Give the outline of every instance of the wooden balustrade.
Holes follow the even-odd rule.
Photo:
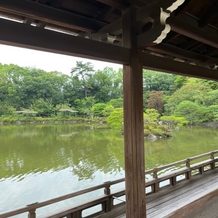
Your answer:
[[[39,217],[44,218],[58,218],[67,217],[80,218],[84,217],[88,218],[95,217],[108,217],[104,215],[109,212],[109,213],[119,215],[119,213],[123,213],[124,211],[125,202],[121,199],[118,204],[115,204],[114,199],[118,199],[121,197],[125,196],[125,191],[124,187],[120,190],[115,191],[111,191],[111,186],[119,184],[125,181],[124,178],[113,181],[109,181],[99,185],[79,191],[55,198],[42,202],[37,202],[16,210],[0,214],[0,218],[5,218],[28,212],[28,218],[36,218],[36,210],[40,208],[60,202],[68,199],[73,198],[96,191],[102,189],[103,189],[102,195],[99,195],[92,199],[88,199],[87,201],[75,204],[67,208],[53,212]],[[216,163],[218,160],[215,156],[218,152],[218,150],[210,152],[204,154],[192,157],[176,162],[154,168],[145,172],[145,176],[151,176],[145,181],[146,194],[151,194],[159,191],[164,188],[168,186],[175,186],[176,184],[185,180],[190,180],[194,176],[201,174],[204,174],[204,172],[209,170],[213,170],[217,168]],[[82,215],[83,211],[91,208],[97,205],[101,205],[101,210],[97,212],[93,212],[91,215],[85,216]],[[195,161],[201,159],[199,163]],[[204,158],[206,160],[201,160]],[[118,208],[122,208],[121,210]]]

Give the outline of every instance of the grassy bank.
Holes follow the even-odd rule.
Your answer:
[[[27,116],[29,117],[19,116],[1,116],[0,119],[0,125],[15,124],[19,125],[20,124],[25,124],[29,123],[34,124],[49,124],[54,123],[52,124],[71,123],[80,123],[105,124],[106,122],[106,118],[102,117],[96,117],[92,118],[84,117],[60,117],[56,116],[50,117],[35,117]]]

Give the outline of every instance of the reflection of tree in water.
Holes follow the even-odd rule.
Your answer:
[[[92,175],[98,170],[103,171],[101,172],[108,173],[119,172],[121,167],[118,162],[120,162],[114,154],[110,152],[111,145],[113,144],[117,146],[117,141],[119,144],[120,140],[116,141],[111,135],[109,130],[97,130],[95,131],[89,131],[83,132],[74,136],[73,140],[80,141],[80,146],[76,148],[76,154],[75,151],[72,157],[73,163],[71,166],[73,173],[79,176],[79,179],[87,178],[91,178],[90,175]],[[122,144],[118,145],[122,150],[123,148]]]
[[[106,130],[94,130],[89,127],[74,125],[58,125],[54,126],[18,126],[1,130],[0,134],[3,144],[0,148],[0,166],[2,170],[0,173],[0,179],[3,178],[27,174],[32,173],[45,172],[49,170],[58,171],[70,167],[73,173],[79,177],[79,179],[83,179],[92,178],[95,172],[99,170],[105,173],[120,171],[119,161],[115,155],[107,148],[121,141],[117,141],[110,137],[110,131]],[[118,146],[122,149],[122,145]]]
[[[51,126],[2,126],[0,130],[1,145],[0,146],[0,179],[19,176],[21,178],[27,174],[51,171],[59,171],[67,168],[81,180],[94,177],[96,171],[100,171],[104,173],[111,173],[115,174],[123,170],[124,166],[124,157],[123,138],[112,133],[107,129],[93,129],[89,126],[69,125],[55,125]],[[174,132],[174,136],[169,139],[163,139],[152,142],[145,140],[145,163],[146,169],[150,169],[159,165],[163,165],[217,149],[218,130],[203,128],[194,128],[190,131],[185,128]]]

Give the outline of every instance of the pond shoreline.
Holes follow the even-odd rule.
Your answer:
[[[0,125],[27,125],[31,124],[35,125],[42,124],[105,124],[106,122],[106,118],[102,118],[104,117],[89,119],[91,118],[83,118],[77,117],[79,118],[67,119],[56,119],[48,118],[42,119],[44,118],[37,119],[31,118],[28,120],[20,120],[18,119],[14,120],[12,119],[0,120]]]

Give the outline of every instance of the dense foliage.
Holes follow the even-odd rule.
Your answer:
[[[77,111],[77,116],[109,117],[112,112],[122,114],[119,108],[123,108],[122,83],[122,69],[115,71],[111,68],[106,67],[102,70],[95,71],[91,63],[77,62],[77,65],[66,75],[59,72],[46,72],[42,70],[34,68],[25,68],[14,65],[6,65],[0,64],[0,116],[12,116],[15,111],[29,110],[38,112],[38,117],[53,117],[58,115],[61,108],[65,108]],[[148,109],[153,109],[157,110],[159,114],[169,120],[169,117],[183,117],[191,123],[214,121],[218,121],[218,83],[216,82],[157,72],[148,70],[143,70],[144,112]]]

